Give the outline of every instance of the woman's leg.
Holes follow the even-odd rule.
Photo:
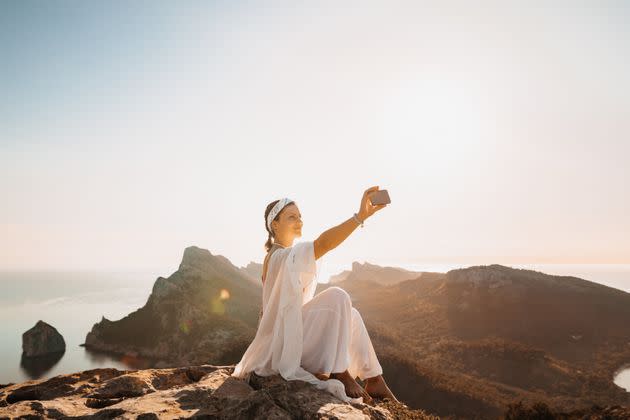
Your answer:
[[[303,350],[301,364],[305,370],[318,373],[330,373],[330,378],[340,380],[344,385],[347,395],[354,398],[359,397],[364,397],[364,402],[370,402],[371,398],[368,392],[362,388],[348,372],[350,365],[350,343],[352,339],[352,309],[350,297],[343,289],[336,287],[330,287],[317,295],[302,308],[303,320]]]
[[[354,378],[358,377],[365,383],[365,389],[372,398],[389,398],[394,401],[398,401],[385,382],[382,376],[383,370],[377,357],[367,330],[358,309],[352,307],[352,335],[350,349],[350,362],[349,374]]]
[[[348,348],[350,344],[352,324],[351,302],[348,294],[343,289],[336,287],[330,287],[317,295],[310,301],[302,307],[303,323],[303,350],[301,362],[303,368],[311,372],[328,373],[345,371],[350,365]]]
[[[352,328],[349,352],[350,354],[350,365],[348,369],[353,378],[359,377],[363,382],[368,378],[377,376],[382,374],[383,370],[379,362],[375,352],[367,330],[360,314],[354,306],[351,310],[352,314]]]

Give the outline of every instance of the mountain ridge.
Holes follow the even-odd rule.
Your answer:
[[[379,283],[378,276],[385,271],[376,264],[357,264],[341,281],[317,285],[316,294],[329,287],[341,287],[350,294],[353,304],[361,313],[392,391],[410,406],[441,416],[497,416],[509,405],[521,400],[528,404],[545,403],[555,410],[565,410],[595,402],[601,405],[628,404],[628,394],[612,383],[608,375],[622,362],[630,361],[630,340],[622,322],[630,319],[630,294],[571,276],[555,276],[531,270],[513,268],[495,264],[458,269],[443,273],[384,270],[396,274]],[[145,306],[118,321],[100,320],[86,338],[86,347],[95,350],[109,350],[142,358],[153,358],[148,367],[167,367],[209,363],[226,365],[237,363],[255,335],[262,290],[253,277],[259,267],[253,262],[246,267],[235,267],[228,259],[197,247],[190,247],[185,250],[179,269],[167,278],[158,277]]]

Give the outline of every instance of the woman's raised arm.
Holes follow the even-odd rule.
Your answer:
[[[314,249],[315,259],[318,259],[325,254],[339,245],[357,228],[358,224],[353,216],[338,225],[323,232],[314,242]],[[368,198],[372,193],[378,190],[378,185],[367,189],[363,194],[360,207],[358,214],[358,218],[363,221],[370,217],[377,211],[385,207],[386,204],[373,206]]]

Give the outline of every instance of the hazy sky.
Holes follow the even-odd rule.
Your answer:
[[[229,258],[236,265],[263,261],[265,240],[264,211],[268,203],[285,195],[297,201],[304,223],[302,240],[310,240],[357,212],[363,191],[374,184],[390,192],[392,204],[369,219],[325,259],[330,264],[349,264],[353,261],[398,264],[433,261],[630,263],[630,31],[628,2],[488,2],[350,1],[274,2],[8,1],[0,2],[0,269],[152,269],[168,274],[178,268],[184,248],[193,244]]]

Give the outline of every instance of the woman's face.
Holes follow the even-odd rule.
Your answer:
[[[285,238],[302,237],[302,227],[301,214],[297,206],[293,203],[283,207],[277,221],[272,221],[272,227],[275,233],[275,237]]]

